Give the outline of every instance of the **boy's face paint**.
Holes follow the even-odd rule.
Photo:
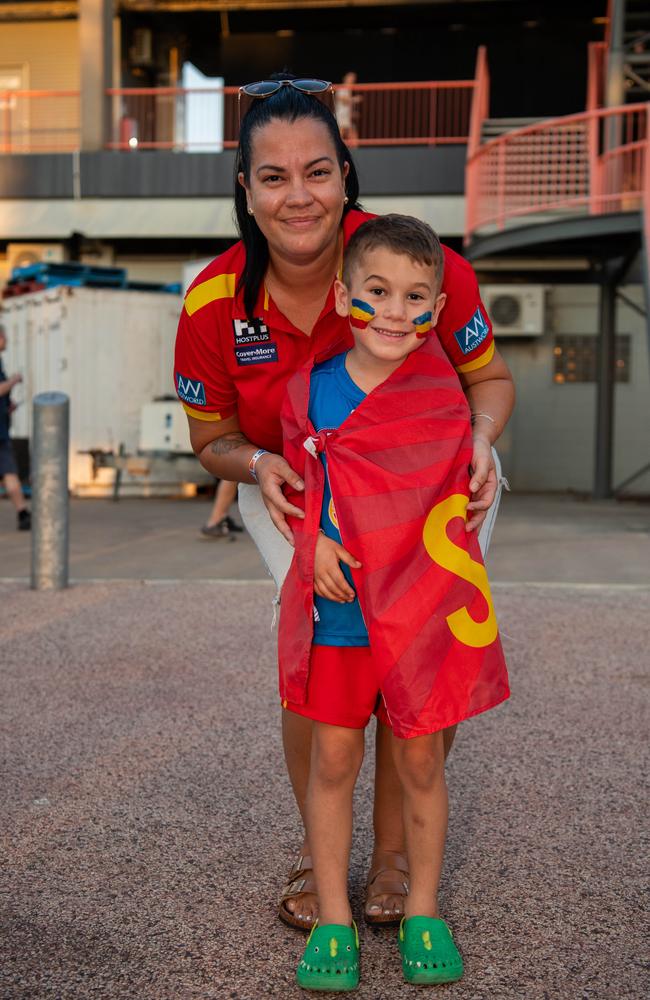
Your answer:
[[[437,292],[437,281],[434,266],[416,262],[407,254],[397,254],[389,248],[379,247],[366,252],[349,275],[347,286],[339,279],[335,284],[335,300],[338,315],[347,319],[355,341],[354,356],[369,364],[377,363],[391,367],[400,363],[408,354],[422,346],[435,327],[439,313],[444,304],[445,295]]]
[[[371,320],[375,315],[375,309],[369,304],[362,300],[356,298],[352,298],[349,313],[350,324],[354,329],[361,330],[365,330]]]
[[[415,330],[416,336],[420,339],[425,339],[431,330],[432,326],[432,311],[427,311],[412,320]]]

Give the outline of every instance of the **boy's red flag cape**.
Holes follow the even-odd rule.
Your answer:
[[[358,406],[337,430],[316,433],[307,416],[312,361],[290,380],[282,412],[285,458],[304,479],[305,493],[287,489],[288,500],[306,511],[304,520],[289,518],[295,541],[295,554],[282,591],[279,648],[281,698],[299,704],[305,704],[313,628],[313,578],[315,545],[319,529],[325,472],[318,454],[325,450],[332,494],[343,544],[363,565],[352,573],[369,636],[373,663],[395,736],[409,737],[442,729],[498,704],[509,696],[508,680],[494,610],[476,532],[465,532],[472,444],[468,405],[455,372],[434,334]]]

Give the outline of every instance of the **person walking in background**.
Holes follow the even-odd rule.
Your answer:
[[[352,89],[357,82],[357,73],[348,71],[343,78],[343,85],[335,91],[335,111],[338,125],[343,140],[352,146],[357,144],[359,136],[358,132],[359,106],[362,101],[361,95],[354,94]]]
[[[11,415],[16,407],[10,398],[10,394],[15,385],[22,381],[22,375],[17,373],[9,377],[5,373],[0,357],[0,479],[9,498],[15,507],[17,514],[17,530],[31,530],[31,515],[28,509],[22,490],[9,433]],[[0,354],[4,351],[7,345],[6,334],[4,328],[0,327]]]
[[[231,541],[235,541],[235,533],[240,533],[244,530],[229,514],[229,509],[236,499],[238,484],[225,480],[220,480],[217,485],[212,508],[207,521],[201,528],[201,534],[209,538],[227,538]]]

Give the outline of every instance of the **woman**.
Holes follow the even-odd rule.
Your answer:
[[[279,588],[290,563],[292,535],[284,516],[302,513],[283,498],[283,483],[302,489],[301,481],[283,458],[279,411],[288,379],[311,356],[347,334],[347,323],[334,312],[333,284],[351,233],[368,217],[357,205],[359,179],[333,116],[316,92],[329,90],[328,83],[294,78],[254,84],[242,89],[254,98],[241,123],[234,205],[242,240],[210,264],[197,278],[188,292],[179,324],[175,370],[177,392],[187,412],[192,445],[203,466],[217,477],[240,482],[240,513]],[[496,351],[473,271],[459,256],[446,248],[444,288],[448,300],[436,332],[459,374],[475,418],[472,491],[467,530],[476,530],[493,500],[497,484],[491,448],[510,416],[514,395],[509,371]],[[374,817],[375,843],[368,880],[366,919],[372,923],[399,922],[408,885],[398,779],[392,762],[388,729],[378,724]],[[280,917],[290,925],[309,930],[318,914],[308,846],[305,840],[280,903]],[[283,738],[286,761],[296,800],[303,817],[310,756],[311,722],[283,710]],[[448,732],[447,750],[454,735]]]

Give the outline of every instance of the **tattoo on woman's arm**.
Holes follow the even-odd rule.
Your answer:
[[[249,445],[250,443],[244,434],[238,431],[225,434],[214,441],[211,446],[211,451],[218,456],[223,456],[243,446]]]

